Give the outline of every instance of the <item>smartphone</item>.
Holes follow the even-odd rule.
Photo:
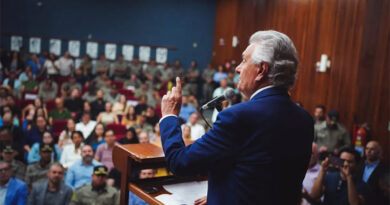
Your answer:
[[[329,163],[330,165],[335,167],[339,167],[343,166],[344,162],[343,160],[338,157],[334,156],[329,156]]]

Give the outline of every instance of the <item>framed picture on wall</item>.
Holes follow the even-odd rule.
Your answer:
[[[157,48],[156,51],[156,62],[159,63],[165,63],[167,61],[168,49],[166,48]]]
[[[122,48],[122,55],[123,55],[125,60],[127,61],[131,61],[133,60],[134,52],[134,46],[132,45],[123,45]]]
[[[19,51],[20,49],[23,45],[23,40],[22,36],[11,36],[10,49],[12,51]]]
[[[145,62],[149,62],[150,60],[150,56],[151,48],[147,46],[140,46],[139,51],[139,57],[140,61]]]
[[[60,54],[61,56],[61,40],[59,39],[50,39],[49,44],[49,52],[54,54],[55,55],[59,56]]]
[[[68,44],[68,49],[70,53],[71,56],[74,57],[79,57],[80,53],[80,41],[72,40],[70,40]]]
[[[105,45],[105,55],[107,59],[111,60],[115,60],[116,58],[116,51],[117,47],[116,44],[111,44],[109,43]]]
[[[87,42],[86,47],[86,52],[91,58],[96,59],[98,56],[98,43],[94,42]]]

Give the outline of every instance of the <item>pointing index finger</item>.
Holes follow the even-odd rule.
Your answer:
[[[176,86],[177,92],[181,93],[182,90],[181,85],[181,81],[179,77],[176,77]]]

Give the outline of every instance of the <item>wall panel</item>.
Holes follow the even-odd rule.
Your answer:
[[[386,147],[385,152],[386,160],[388,156],[389,134],[388,128],[389,118],[389,64],[390,54],[389,49],[390,45],[389,38],[390,13],[389,1],[383,0],[372,1],[368,0],[274,0],[250,0],[246,1],[228,0],[217,2],[217,19],[222,19],[226,13],[230,13],[229,9],[237,13],[236,20],[231,20],[231,28],[237,28],[221,36],[223,28],[216,24],[214,42],[219,38],[231,39],[233,35],[237,35],[240,42],[239,47],[233,48],[230,43],[224,46],[214,46],[214,51],[217,55],[213,57],[213,64],[221,64],[227,59],[233,59],[240,60],[242,51],[246,48],[250,35],[258,30],[274,29],[287,34],[293,41],[299,53],[300,60],[299,77],[295,87],[291,91],[293,100],[302,102],[306,109],[311,113],[317,104],[324,104],[329,109],[339,110],[341,115],[341,121],[351,132],[354,123],[368,122],[371,128],[372,137],[380,142]],[[331,61],[331,68],[325,73],[318,73],[315,69],[315,63],[320,60],[321,54],[327,54]],[[220,2],[224,2],[224,8],[219,7]],[[230,55],[222,55],[221,50]],[[233,6],[225,6],[229,3]]]

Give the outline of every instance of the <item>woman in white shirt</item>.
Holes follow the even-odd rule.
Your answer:
[[[64,146],[73,144],[71,137],[72,134],[75,129],[75,121],[72,119],[68,119],[67,121],[67,125],[65,129],[60,133],[59,138],[58,145],[62,150]]]
[[[83,144],[84,139],[83,134],[79,131],[73,131],[71,137],[73,144],[67,145],[63,147],[63,151],[61,155],[60,163],[64,166],[65,169],[69,168],[73,163],[78,161],[82,159],[81,156],[81,148]]]
[[[54,76],[58,76],[58,72],[59,70],[57,66],[56,65],[55,61],[56,61],[55,57],[53,53],[51,53],[50,52],[49,57],[45,62],[44,67],[45,70],[46,68],[47,73],[50,77]]]

